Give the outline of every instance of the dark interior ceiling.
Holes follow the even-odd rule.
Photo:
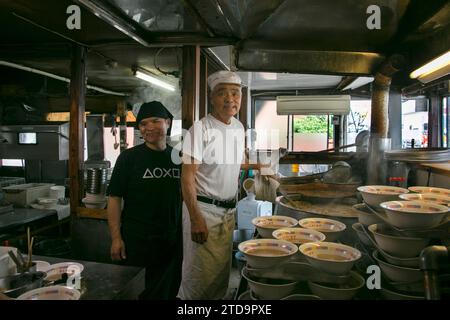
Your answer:
[[[373,74],[384,59],[395,52],[405,56],[407,64],[398,84],[404,86],[412,83],[406,75],[414,68],[448,50],[450,39],[450,3],[445,0],[422,1],[418,0],[178,0],[126,0],[39,0],[0,0],[0,60],[21,64],[69,78],[71,46],[75,43],[88,47],[87,66],[88,83],[118,92],[129,93],[145,84],[132,76],[131,66],[137,65],[161,75],[155,66],[155,61],[160,70],[179,73],[181,61],[181,45],[197,44],[208,47],[222,45],[235,45],[235,61],[237,69],[243,71],[282,72],[357,76]],[[66,26],[66,8],[74,3],[81,7],[81,30],[69,30]],[[366,26],[368,5],[377,5],[381,8],[382,29],[370,31]],[[167,76],[167,80],[176,82],[175,77]]]

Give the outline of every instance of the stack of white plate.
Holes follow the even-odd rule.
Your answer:
[[[106,207],[107,202],[107,198],[102,194],[96,194],[86,193],[86,197],[82,199],[82,201],[86,208],[93,208],[102,209]]]

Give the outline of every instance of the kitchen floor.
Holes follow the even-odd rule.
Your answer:
[[[224,300],[234,300],[235,298],[236,291],[238,290],[239,285],[241,276],[237,267],[233,267],[231,270],[230,274],[229,285],[227,293],[225,297],[224,296]]]

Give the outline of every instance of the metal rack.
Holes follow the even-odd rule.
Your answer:
[[[1,190],[1,189],[8,186],[21,184],[25,184],[25,178],[21,177],[0,177],[0,192]]]

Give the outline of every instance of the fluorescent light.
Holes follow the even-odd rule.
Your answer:
[[[447,51],[446,53],[440,56],[419,68],[412,72],[411,71],[410,77],[414,79],[416,78],[420,81],[425,83],[437,79],[450,73],[450,51]]]
[[[352,82],[342,89],[342,91],[350,89],[352,90],[358,88],[367,84],[373,81],[375,79],[372,77],[357,77],[356,79],[352,81]]]
[[[163,81],[158,79],[155,77],[143,72],[136,70],[135,72],[135,76],[138,78],[148,82],[166,89],[170,91],[175,91],[175,86],[174,86]]]
[[[70,83],[70,79],[68,78],[57,75],[37,69],[18,64],[9,62],[7,61],[0,60],[0,66],[5,66],[37,74],[45,76],[51,78],[69,83]],[[108,90],[97,86],[89,85],[87,83],[86,88],[98,91],[107,94],[115,95],[120,96],[128,96],[125,93]]]
[[[276,73],[261,72],[257,74],[261,77],[261,79],[266,80],[277,80],[277,73]]]

